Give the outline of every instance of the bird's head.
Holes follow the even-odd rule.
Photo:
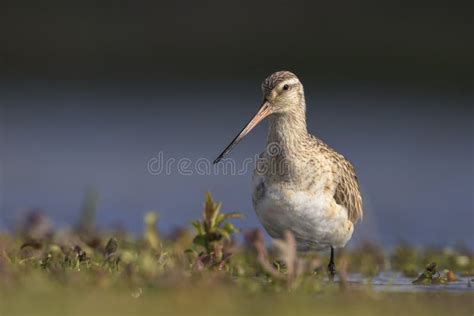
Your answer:
[[[280,71],[274,73],[265,79],[262,84],[262,89],[264,101],[263,103],[268,105],[270,114],[275,113],[282,113],[297,110],[304,110],[304,94],[303,87],[297,76],[291,72],[287,71]]]
[[[236,146],[257,124],[270,115],[275,114],[282,114],[292,112],[305,112],[305,106],[303,86],[296,75],[288,71],[280,71],[274,73],[265,79],[262,84],[263,100],[262,104],[259,110],[249,122],[218,157],[214,162],[215,164],[220,160]]]

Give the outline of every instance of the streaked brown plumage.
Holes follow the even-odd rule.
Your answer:
[[[360,192],[358,180],[355,170],[351,163],[342,155],[337,152],[321,140],[313,136],[312,136],[320,150],[330,157],[334,164],[338,166],[340,179],[337,183],[336,190],[334,196],[336,203],[342,205],[347,209],[349,218],[353,224],[363,217],[363,209],[362,198]]]

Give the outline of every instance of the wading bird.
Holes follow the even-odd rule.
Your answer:
[[[272,238],[282,238],[285,231],[291,231],[295,237],[299,251],[330,249],[331,253],[328,268],[329,277],[333,278],[336,272],[334,260],[334,248],[343,247],[352,236],[355,224],[363,216],[362,201],[356,174],[350,162],[318,138],[308,133],[306,121],[306,106],[303,85],[293,73],[286,71],[281,71],[272,74],[262,83],[263,103],[257,113],[225,149],[213,163],[217,163],[237,145],[259,122],[268,116],[269,124],[266,150],[259,156],[252,180],[252,198],[255,211],[261,223]]]

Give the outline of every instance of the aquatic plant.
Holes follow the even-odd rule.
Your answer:
[[[216,266],[222,268],[225,262],[231,254],[225,251],[225,246],[231,241],[232,235],[240,231],[232,224],[226,220],[240,218],[240,214],[235,212],[231,213],[221,213],[221,203],[214,202],[210,193],[206,193],[204,208],[201,220],[192,221],[192,224],[195,229],[197,234],[193,239],[193,243],[198,249],[200,248],[204,250],[199,253],[198,259],[199,265]]]

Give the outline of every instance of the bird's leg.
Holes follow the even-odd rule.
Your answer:
[[[330,261],[328,265],[328,271],[329,279],[332,280],[333,280],[335,275],[336,275],[336,267],[334,261],[334,250],[333,246],[331,246],[331,250]]]

